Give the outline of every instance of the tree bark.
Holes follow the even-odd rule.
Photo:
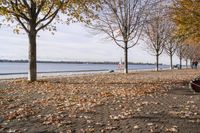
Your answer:
[[[159,71],[159,55],[157,53],[156,58],[156,71]]]
[[[188,68],[188,60],[186,58],[185,62],[186,60],[186,68]]]
[[[32,82],[37,80],[37,69],[36,56],[37,58],[36,51],[36,33],[33,32],[28,34],[29,40],[29,67],[28,76],[28,80]]]
[[[170,56],[170,68],[172,71],[173,67],[173,58],[171,54]]]
[[[180,57],[180,69],[182,69],[182,57]]]
[[[128,72],[128,52],[127,43],[125,43],[124,52],[124,73],[127,74]]]

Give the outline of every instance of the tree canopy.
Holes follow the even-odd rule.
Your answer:
[[[58,20],[53,22],[59,22],[62,20],[62,22],[68,22],[66,23],[77,21],[82,21],[89,22],[89,18],[91,18],[93,14],[91,10],[93,10],[97,8],[97,0],[1,0],[0,3],[0,15],[5,17],[6,19],[6,23],[11,22],[11,23],[16,22],[15,19],[18,22],[16,26],[16,30],[14,30],[18,32],[22,27],[27,33],[29,30],[29,22],[34,20],[35,19],[36,24],[35,22],[36,31],[47,29],[51,31],[56,29],[56,28],[51,22],[56,19]],[[63,20],[58,17],[62,14],[60,13],[66,14],[66,15]]]
[[[187,40],[191,42],[200,43],[200,1],[198,0],[174,0],[172,11],[172,18],[174,22],[175,22],[177,26],[177,30],[176,33],[178,36],[182,36],[186,38],[187,38]]]

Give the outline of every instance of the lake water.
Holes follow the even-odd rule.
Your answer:
[[[37,65],[38,69],[38,73],[44,73],[42,74],[49,73],[74,73],[85,72],[85,73],[93,71],[93,72],[102,71],[116,70],[118,69],[118,65],[116,64],[81,64],[55,63],[38,63]],[[0,77],[7,75],[23,75],[21,74],[27,75],[28,65],[28,63],[22,63],[4,62],[0,62]],[[154,65],[131,65],[133,64],[129,65],[129,70],[152,70],[156,68],[156,66]],[[161,65],[160,68],[165,69],[169,68],[169,66],[167,65]]]

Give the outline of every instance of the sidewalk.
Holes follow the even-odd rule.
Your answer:
[[[152,132],[156,133],[165,132],[169,132],[192,133],[200,133],[200,94],[195,94],[189,90],[187,86],[181,86],[178,88],[173,88],[165,94],[159,95],[161,94],[154,94],[152,95],[139,97],[133,100],[129,103],[125,103],[129,106],[130,113],[127,112],[124,119],[118,115],[112,117],[116,120],[114,120],[111,125],[113,125],[113,130],[115,126],[117,130],[107,131],[108,132],[118,132],[129,133],[127,132],[134,133],[147,133]],[[108,105],[105,110],[111,110]],[[102,114],[106,114],[107,113],[98,112]],[[103,119],[108,116],[104,115]],[[111,114],[115,113],[111,111]]]
[[[99,74],[79,76],[75,76],[51,78],[31,83],[24,80],[16,80],[0,81],[0,133],[12,132],[33,133],[148,133],[152,132],[157,133],[176,132],[183,133],[200,133],[200,94],[195,94],[190,90],[188,85],[189,81],[200,75],[200,70],[181,70],[179,71],[145,72],[131,73],[127,75],[121,74]]]

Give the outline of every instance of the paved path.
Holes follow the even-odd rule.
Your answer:
[[[196,94],[189,90],[187,86],[183,86],[183,87],[176,88],[172,88],[167,94],[161,95],[155,95],[142,97],[138,103],[136,103],[136,107],[138,104],[140,108],[141,106],[141,111],[139,111],[135,114],[133,114],[133,118],[131,119],[125,120],[126,124],[132,123],[127,130],[129,132],[139,132],[143,133],[148,132],[170,132],[191,133],[200,133],[200,95]],[[133,127],[134,122],[139,128],[136,129],[137,126]]]
[[[46,133],[44,132],[52,133],[56,132],[61,133],[87,133],[91,132],[100,133],[147,133],[151,132],[158,133],[172,132],[187,133],[200,133],[200,94],[195,94],[189,90],[187,85],[182,87],[181,85],[178,87],[170,89],[167,93],[161,94],[150,94],[146,96],[136,97],[131,98],[133,99],[127,99],[125,98],[118,101],[109,101],[104,105],[100,105],[96,106],[91,110],[87,112],[79,112],[74,116],[66,118],[70,122],[65,124],[65,126],[59,127],[46,126],[41,124],[38,120],[36,121],[32,120],[25,124],[23,122],[13,125],[8,126],[6,130],[0,130],[0,132],[10,131],[8,129],[16,127],[23,129],[29,127],[25,132],[36,133]]]
[[[188,89],[188,86],[181,86],[177,88],[173,88],[165,94],[159,95],[161,94],[156,94],[145,96],[135,98],[124,103],[114,104],[113,105],[109,104],[94,108],[97,111],[94,113],[88,113],[84,120],[80,118],[78,122],[75,123],[72,127],[72,132],[80,132],[80,129],[84,129],[85,132],[93,131],[96,132],[122,133],[147,133],[151,132],[158,133],[172,132],[189,133],[200,133],[200,95],[194,93]],[[83,114],[79,114],[80,117]]]

